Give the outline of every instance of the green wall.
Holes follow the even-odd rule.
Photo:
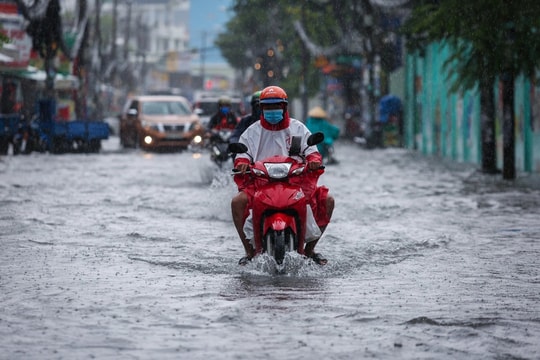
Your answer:
[[[407,54],[404,69],[404,116],[405,136],[404,143],[406,147],[420,151],[427,155],[434,155],[452,159],[457,161],[481,164],[480,97],[477,89],[451,94],[450,89],[454,74],[445,70],[443,65],[450,55],[450,48],[440,43],[432,43],[421,57],[419,54]],[[516,122],[515,146],[516,170],[540,173],[540,86],[535,86],[527,79],[521,78],[516,80],[515,106]],[[496,134],[498,167],[502,169],[502,106],[499,85],[494,84],[496,106]]]

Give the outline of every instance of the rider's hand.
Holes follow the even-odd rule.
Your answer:
[[[322,165],[321,162],[317,161],[312,161],[308,162],[308,168],[310,171],[314,171],[319,169],[321,166]]]
[[[249,164],[243,163],[242,164],[238,164],[236,168],[238,172],[242,173],[240,174],[245,174],[249,169]]]

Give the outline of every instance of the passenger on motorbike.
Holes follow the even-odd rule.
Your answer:
[[[293,136],[302,137],[301,149],[307,148],[306,155],[309,170],[315,172],[321,168],[322,157],[315,147],[308,147],[307,142],[310,132],[304,124],[297,120],[290,117],[287,109],[288,101],[287,94],[282,88],[275,86],[269,86],[261,92],[259,101],[262,114],[260,120],[248,128],[241,136],[239,142],[245,144],[254,162],[275,155],[288,155]],[[254,250],[244,231],[244,224],[249,212],[249,207],[254,191],[253,186],[245,176],[235,176],[239,191],[233,198],[231,204],[233,222],[245,249],[245,256],[240,259],[239,264],[245,266],[254,256]],[[328,188],[316,185],[317,175],[309,178],[302,187],[308,197],[311,208],[318,226],[323,234],[331,218],[334,206],[334,198],[328,194]],[[304,254],[323,266],[328,261],[320,254],[314,251],[319,238],[315,238],[305,244]],[[245,174],[250,165],[250,157],[245,154],[238,154],[234,163],[235,167],[240,174]]]
[[[261,91],[257,91],[252,94],[250,103],[252,109],[251,114],[242,117],[240,121],[235,128],[229,140],[231,144],[232,143],[238,142],[241,135],[249,126],[260,119],[260,109],[259,102]]]
[[[322,156],[325,163],[329,165],[338,163],[334,156],[334,149],[333,145],[334,141],[338,139],[340,131],[338,127],[329,122],[327,112],[319,106],[316,106],[308,112],[308,117],[306,120],[306,125],[312,133],[321,132],[324,134],[324,141],[317,145],[318,149]]]

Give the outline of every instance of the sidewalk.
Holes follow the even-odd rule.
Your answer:
[[[516,180],[514,180],[516,184],[536,190],[540,190],[540,174],[536,173],[524,173],[522,174],[518,174]]]

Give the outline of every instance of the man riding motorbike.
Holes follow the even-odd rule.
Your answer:
[[[238,123],[238,119],[233,110],[232,106],[232,102],[230,98],[226,96],[223,96],[218,99],[218,110],[210,119],[207,125],[207,130],[205,137],[204,146],[210,149],[211,160],[217,164],[221,168],[224,163],[230,158],[227,149],[230,137],[234,129]]]
[[[273,155],[288,155],[293,136],[301,138],[301,149],[307,148],[306,155],[309,170],[315,172],[321,168],[322,158],[316,147],[308,147],[307,142],[310,132],[304,124],[297,120],[289,117],[287,106],[288,102],[287,94],[282,88],[275,86],[270,86],[261,91],[259,103],[261,108],[260,122],[253,123],[240,137],[239,142],[247,146],[249,154],[253,157],[253,161],[258,161]],[[245,256],[240,259],[239,264],[245,266],[254,256],[254,250],[244,231],[244,224],[249,212],[249,207],[254,191],[253,185],[246,176],[236,175],[235,179],[239,192],[231,201],[232,218],[245,250]],[[330,221],[334,207],[334,198],[328,194],[328,188],[316,185],[318,175],[309,178],[301,187],[308,198],[313,214],[322,234]],[[305,255],[313,259],[317,264],[324,265],[328,261],[320,254],[314,251],[319,238],[314,238],[307,242],[304,251]],[[240,174],[245,174],[250,165],[250,157],[246,154],[238,154],[234,163],[235,167]]]

